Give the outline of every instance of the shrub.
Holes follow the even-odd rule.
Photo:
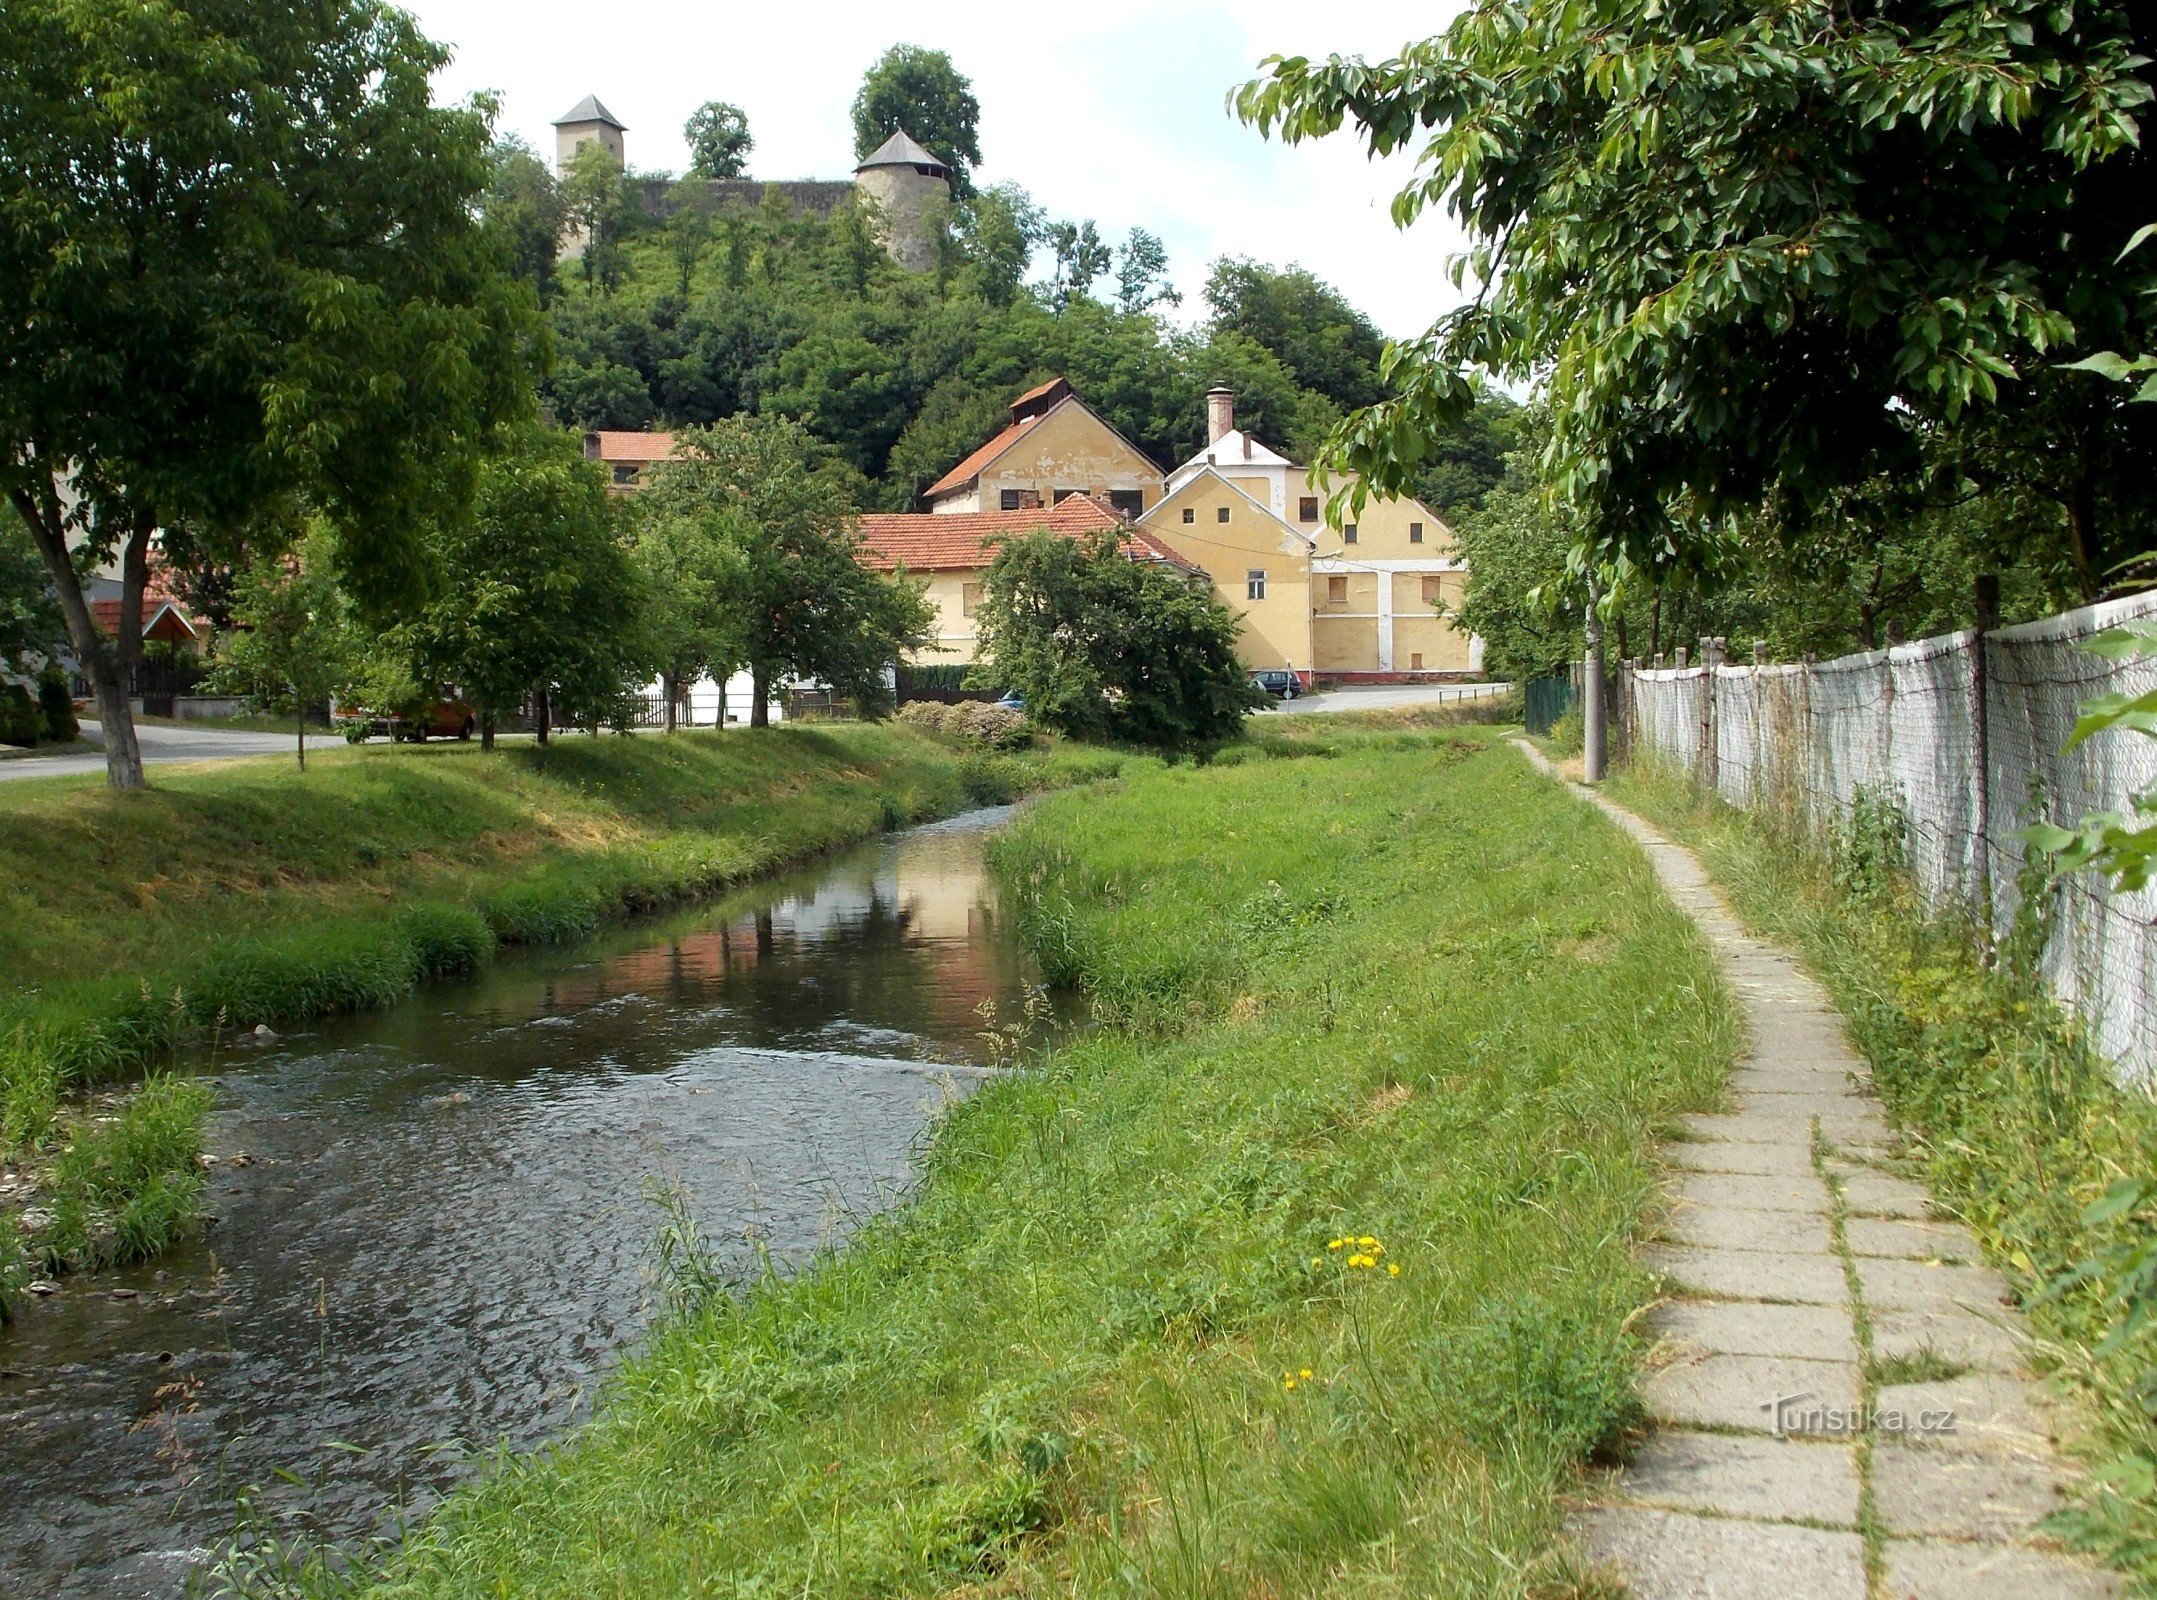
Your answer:
[[[19,746],[31,746],[39,742],[44,732],[44,721],[26,689],[15,683],[0,683],[0,743]]]
[[[1580,755],[1584,748],[1584,714],[1577,704],[1570,707],[1553,722],[1547,737],[1550,754],[1562,759]]]
[[[998,750],[1021,749],[1030,742],[1030,725],[1025,713],[990,703],[974,701],[951,703],[912,701],[900,709],[899,719],[955,743],[979,745]]]
[[[57,743],[73,743],[80,737],[80,728],[67,683],[57,669],[49,666],[39,678],[38,700],[47,739]]]
[[[486,918],[469,906],[420,903],[407,907],[397,918],[397,931],[412,945],[415,973],[422,982],[472,972],[487,961],[495,946],[495,935]]]
[[[156,1255],[193,1225],[203,1184],[200,1167],[203,1122],[211,1099],[209,1088],[193,1080],[169,1075],[152,1075],[113,1121],[88,1124],[77,1131],[54,1165],[51,1181],[53,1221],[36,1241],[37,1252],[51,1270],[115,1265]]]

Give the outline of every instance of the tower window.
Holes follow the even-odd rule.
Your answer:
[[[1410,522],[1409,527],[1409,542],[1413,544],[1420,544],[1424,542],[1424,524],[1420,522]]]
[[[1182,510],[1181,519],[1183,523],[1187,525],[1196,523],[1195,508],[1187,507]]]
[[[1266,599],[1267,587],[1267,572],[1262,569],[1249,569],[1247,573],[1247,599],[1254,601],[1262,601]]]
[[[1306,523],[1316,523],[1319,519],[1319,507],[1318,498],[1314,496],[1304,496],[1299,498],[1299,521]]]
[[[1226,504],[1216,508],[1217,522],[1224,524],[1230,522],[1230,509]]]

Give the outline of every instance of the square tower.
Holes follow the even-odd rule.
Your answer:
[[[554,124],[557,132],[557,173],[566,173],[578,148],[585,143],[596,140],[626,166],[624,135],[627,128],[592,95],[588,95]]]

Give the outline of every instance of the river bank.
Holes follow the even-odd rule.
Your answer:
[[[304,775],[277,761],[163,772],[148,793],[117,795],[80,780],[27,781],[0,794],[0,1148],[0,1309],[41,1275],[152,1257],[188,1229],[200,1205],[204,1093],[194,1084],[154,1073],[135,1094],[99,1093],[100,1087],[136,1075],[190,1035],[224,1038],[304,1018],[387,1005],[428,981],[475,969],[498,947],[567,942],[612,920],[700,897],[891,827],[1118,770],[1120,755],[1062,747],[993,757],[964,752],[899,726],[832,725],[556,741],[550,749],[443,747],[326,750]]]
[[[1732,1013],[1701,942],[1613,832],[1479,732],[1328,728],[1208,767],[1136,770],[1111,789],[1042,799],[995,853],[1047,971],[1087,987],[1105,1027],[954,1107],[939,1123],[913,1204],[870,1223],[797,1276],[763,1276],[689,1305],[621,1369],[590,1425],[458,1492],[358,1587],[398,1599],[478,1593],[927,1593],[991,1581],[998,1595],[1358,1592],[1489,1597],[1550,1588],[1558,1498],[1583,1456],[1619,1441],[1636,1416],[1633,1319],[1649,1288],[1628,1247],[1652,1203],[1652,1134],[1671,1117],[1713,1104],[1736,1040]]]

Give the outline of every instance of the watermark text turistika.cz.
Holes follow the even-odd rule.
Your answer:
[[[1925,1436],[1953,1435],[1957,1425],[1954,1411],[1944,1408],[1903,1409],[1896,1407],[1840,1406],[1824,1402],[1811,1392],[1776,1397],[1762,1403],[1760,1408],[1769,1414],[1771,1431],[1778,1436],[1851,1436],[1863,1432]]]

